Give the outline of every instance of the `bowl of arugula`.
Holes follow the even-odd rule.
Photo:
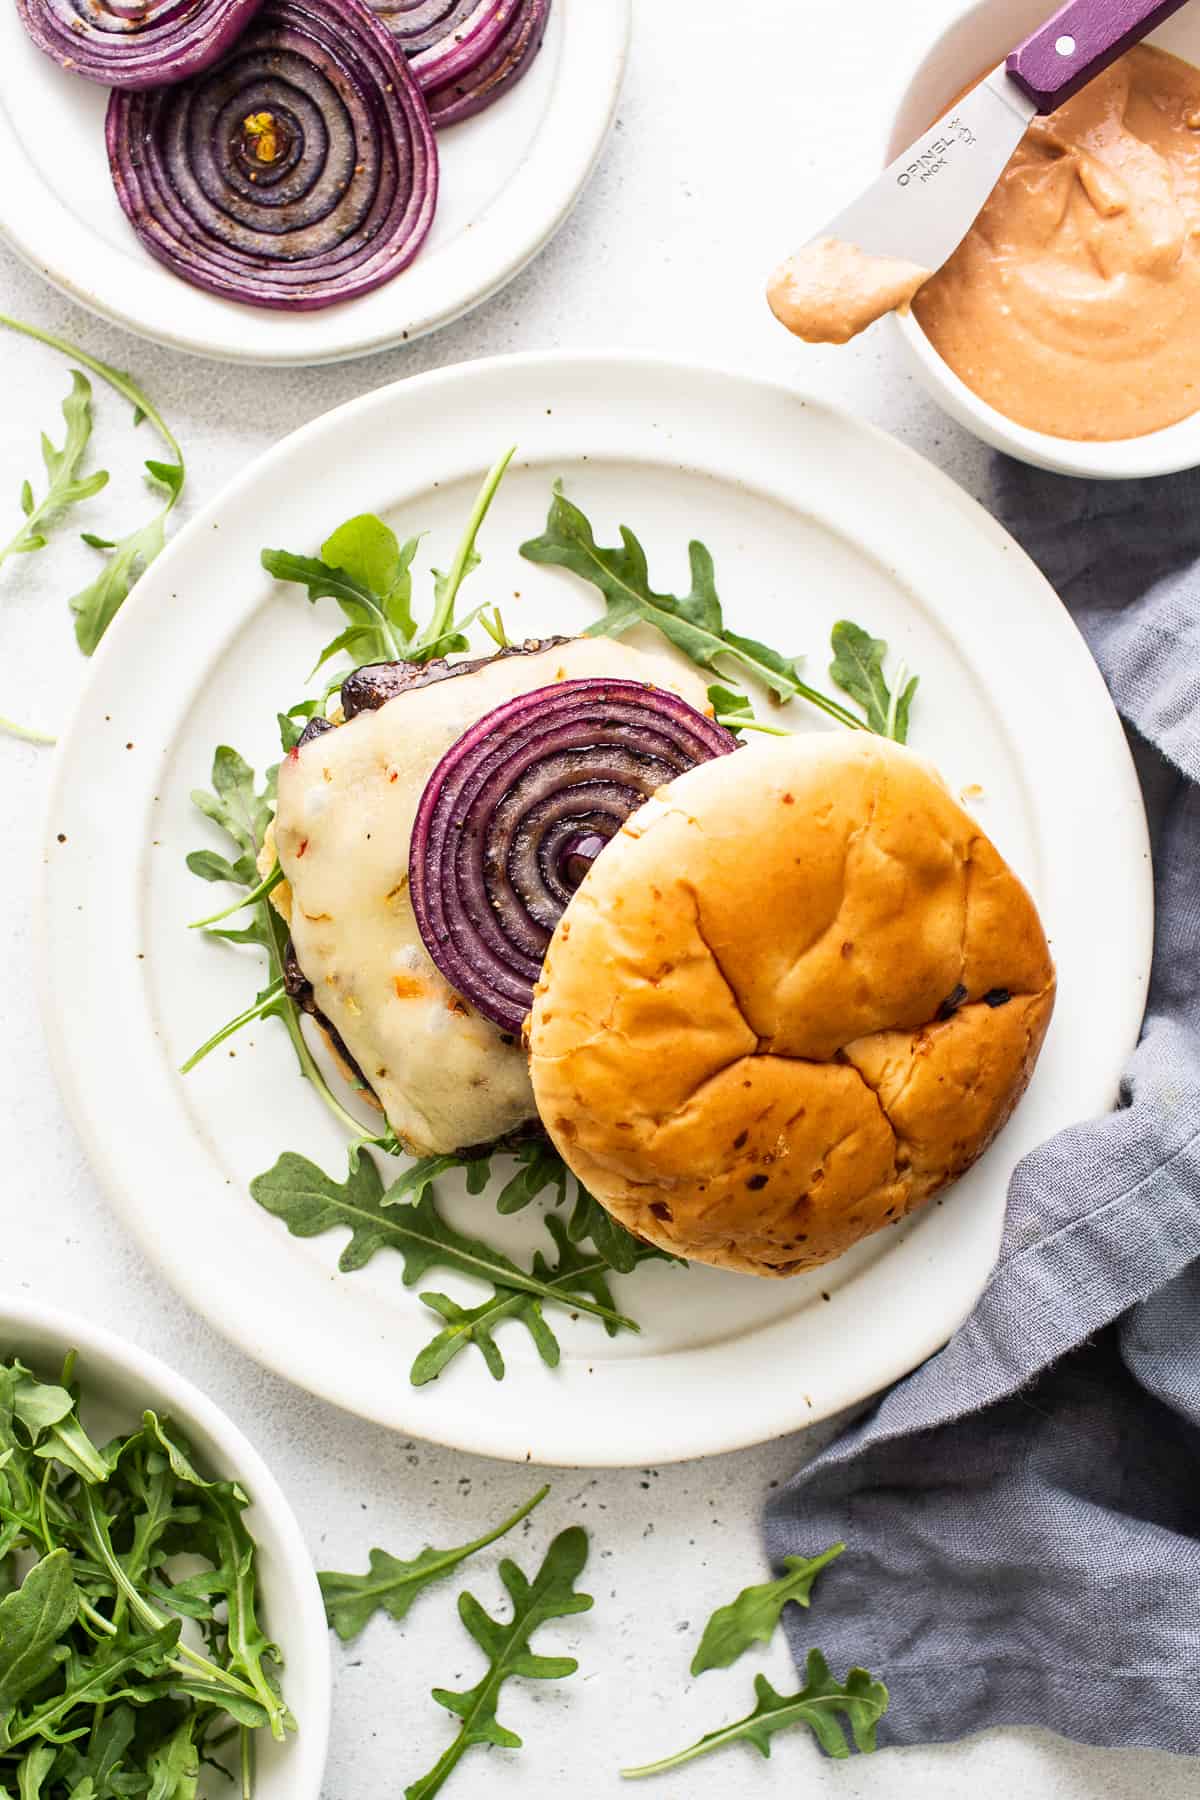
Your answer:
[[[147,1352],[92,1323],[28,1301],[0,1299],[0,1792],[49,1800],[122,1793],[195,1800],[234,1790],[245,1800],[317,1800],[325,1761],[330,1711],[330,1664],[321,1595],[299,1527],[280,1488],[247,1439],[199,1390]]]

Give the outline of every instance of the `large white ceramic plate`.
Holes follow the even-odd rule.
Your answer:
[[[132,1430],[147,1407],[176,1420],[204,1469],[221,1478],[239,1480],[253,1500],[245,1519],[257,1542],[264,1624],[285,1652],[284,1692],[298,1723],[298,1732],[279,1745],[264,1734],[256,1744],[255,1800],[319,1800],[330,1726],[332,1680],[328,1630],[316,1576],[298,1524],[281,1489],[245,1436],[200,1390],[142,1348],[81,1317],[10,1295],[0,1295],[0,1359],[16,1356],[44,1379],[55,1379],[67,1351],[78,1350],[83,1421],[100,1443],[116,1432]],[[233,1792],[223,1778],[207,1776],[200,1791],[206,1800]]]
[[[319,312],[290,314],[234,304],[190,286],[149,256],[135,237],[114,197],[104,145],[106,89],[72,76],[34,48],[11,0],[0,11],[0,236],[50,281],[96,313],[174,348],[228,360],[264,364],[312,364],[368,354],[442,326],[498,291],[540,251],[570,211],[598,158],[616,107],[628,46],[631,0],[555,0],[543,49],[524,79],[483,114],[439,134],[441,186],[435,225],[415,262],[393,281],[361,298]]]
[[[1144,812],[1123,734],[1094,664],[1052,590],[1002,529],[933,468],[889,439],[789,391],[712,370],[632,357],[526,357],[468,365],[393,386],[336,411],[281,443],[182,533],[145,578],[99,652],[89,688],[59,755],[47,822],[44,1009],[62,1086],[99,1175],[125,1221],[188,1300],[254,1356],[323,1396],[401,1430],[490,1455],[573,1464],[641,1464],[729,1449],[797,1428],[874,1391],[937,1349],[969,1310],[995,1261],[1009,1176],[1017,1158],[1060,1127],[1109,1107],[1139,1026],[1148,972],[1152,899]],[[184,1080],[174,1072],[196,1044],[245,1005],[259,974],[239,953],[183,928],[214,896],[184,870],[185,851],[216,838],[188,802],[219,742],[233,742],[261,767],[278,756],[274,711],[292,701],[333,621],[261,572],[261,545],[310,550],[344,517],[369,507],[425,538],[419,563],[444,566],[483,466],[514,440],[521,449],[484,531],[474,597],[502,603],[511,635],[575,630],[597,614],[593,592],[565,573],[523,563],[516,547],[541,526],[553,479],[561,475],[608,542],[625,521],[645,539],[659,588],[686,582],[688,538],[701,535],[713,551],[727,613],[739,631],[810,656],[821,679],[831,622],[850,615],[884,636],[923,678],[912,731],[1037,894],[1057,955],[1062,990],[1050,1037],[1028,1097],[993,1149],[944,1201],[828,1268],[784,1283],[652,1264],[617,1286],[644,1331],[610,1340],[589,1323],[564,1321],[562,1366],[546,1370],[518,1325],[504,1328],[507,1379],[495,1384],[471,1350],[430,1387],[411,1389],[406,1372],[438,1322],[402,1284],[392,1251],[352,1276],[336,1272],[342,1234],[301,1243],[248,1200],[247,1182],[289,1148],[342,1175],[345,1143],[295,1069],[278,1023],[254,1027]],[[545,1239],[532,1212],[506,1221],[446,1183],[451,1218],[517,1252]],[[797,710],[796,729],[825,728]],[[466,1293],[441,1275],[423,1284]]]

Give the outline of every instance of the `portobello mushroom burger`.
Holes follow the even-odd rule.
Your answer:
[[[367,666],[347,679],[334,719],[315,718],[279,770],[277,814],[261,862],[283,869],[272,899],[290,924],[289,984],[326,1034],[344,1072],[373,1099],[413,1154],[462,1153],[544,1131],[576,1177],[627,1229],[674,1254],[761,1276],[786,1276],[827,1261],[909,1213],[972,1166],[1005,1123],[1030,1081],[1052,1014],[1056,976],[1032,897],[930,765],[912,751],[863,731],[816,732],[745,747],[713,719],[703,679],[671,658],[605,639],[535,640],[483,660]]]
[[[735,739],[711,722],[703,680],[671,658],[605,640],[530,640],[486,659],[382,664],[359,668],[341,687],[340,724],[317,716],[279,769],[276,817],[260,858],[265,874],[278,859],[284,878],[271,897],[290,927],[289,989],[323,1030],[343,1073],[382,1109],[396,1134],[416,1156],[484,1147],[536,1125],[537,1116],[520,1027],[532,1001],[533,979],[562,909],[590,860],[633,809],[700,756],[735,747]],[[524,695],[571,690],[584,681],[597,683],[593,712],[565,745],[530,737],[539,754],[505,775],[514,787],[505,816],[515,848],[525,858],[519,882],[536,886],[541,922],[531,922],[532,972],[524,979],[525,1003],[495,1021],[442,973],[445,951],[427,945],[414,909],[409,856],[421,799],[442,758],[495,709]],[[613,687],[662,707],[668,700],[686,716],[690,729],[672,739],[640,722],[626,695],[623,715]],[[501,870],[509,912],[524,914],[524,902]]]

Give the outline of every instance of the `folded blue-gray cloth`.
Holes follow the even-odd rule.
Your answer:
[[[881,1743],[948,1741],[996,1724],[1036,1724],[1088,1743],[1200,1753],[1200,471],[1143,484],[1070,481],[998,459],[991,502],[995,512],[1045,571],[1090,644],[1130,734],[1143,783],[1155,854],[1157,919],[1152,983],[1143,1035],[1124,1075],[1117,1111],[1071,1128],[1024,1159],[1013,1174],[1000,1262],[973,1313],[954,1338],[772,1497],[765,1520],[773,1560],[845,1539],[849,1552],[822,1575],[812,1613],[786,1609],[797,1659],[818,1642],[836,1668],[864,1663],[893,1693]]]

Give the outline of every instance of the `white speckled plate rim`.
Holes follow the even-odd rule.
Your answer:
[[[1152,882],[1144,808],[1124,734],[1098,671],[1065,608],[1011,537],[948,479],[887,436],[778,385],[650,357],[561,354],[470,363],[394,385],[344,406],[282,441],[182,532],[143,580],[101,647],[76,717],[58,749],[49,805],[40,961],[45,1019],[60,1085],[112,1205],[179,1292],[251,1355],[317,1394],[396,1429],[484,1455],[576,1465],[639,1465],[725,1451],[786,1433],[854,1403],[907,1372],[946,1341],[981,1293],[998,1251],[1009,1175],[1019,1157],[1060,1127],[1108,1109],[1140,1027],[1152,948]],[[1016,761],[1032,847],[1022,866],[1048,922],[1060,968],[1059,1010],[1030,1093],[991,1151],[951,1196],[875,1246],[864,1262],[829,1266],[830,1299],[746,1325],[746,1292],[779,1295],[781,1287],[705,1270],[677,1276],[679,1308],[712,1307],[708,1340],[657,1344],[579,1352],[574,1338],[555,1372],[514,1344],[506,1381],[493,1384],[472,1352],[427,1389],[407,1386],[406,1368],[432,1317],[395,1282],[394,1306],[374,1303],[361,1277],[335,1273],[342,1234],[301,1246],[232,1186],[216,1160],[221,1129],[201,1130],[159,1037],[155,992],[171,993],[175,935],[146,941],[149,841],[161,786],[182,779],[169,765],[188,701],[271,589],[257,569],[260,545],[310,541],[314,491],[327,524],[371,504],[421,520],[421,494],[478,475],[497,445],[517,439],[523,461],[585,484],[584,464],[629,467],[630,520],[654,479],[724,481],[748,497],[819,519],[889,577],[938,630],[965,668],[965,700],[927,686],[920,699],[947,750],[979,730],[977,694],[995,711],[1005,755]],[[266,1168],[319,1103],[292,1074],[264,1099],[260,1167]],[[793,620],[738,617],[739,627],[788,640]],[[130,721],[136,756],[107,731],[107,715]],[[751,533],[740,585],[755,589]],[[618,1286],[636,1314],[638,1276]],[[741,1322],[722,1330],[723,1294]],[[831,604],[850,612],[855,593],[836,592]],[[197,837],[165,848],[179,859]]]

